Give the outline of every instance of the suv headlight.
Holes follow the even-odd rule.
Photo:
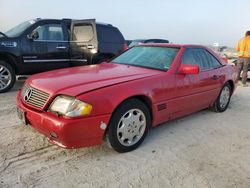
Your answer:
[[[72,97],[65,96],[61,95],[61,96],[56,97],[52,103],[49,108],[51,110],[49,111],[55,112],[60,115],[68,116],[69,117],[73,117],[89,115],[91,113],[92,107],[91,105],[81,101]]]

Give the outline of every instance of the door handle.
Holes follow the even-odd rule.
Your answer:
[[[89,49],[93,49],[94,47],[94,46],[90,44],[91,45],[87,45],[88,50]]]
[[[60,49],[66,49],[66,46],[58,46],[55,48]]]
[[[213,80],[217,80],[221,77],[217,75],[213,75],[212,78]]]

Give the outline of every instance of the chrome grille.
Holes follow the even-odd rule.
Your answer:
[[[44,107],[49,97],[49,94],[40,90],[34,88],[29,86],[30,85],[25,84],[23,88],[21,94],[22,92],[22,97],[24,102],[30,105],[40,109]]]

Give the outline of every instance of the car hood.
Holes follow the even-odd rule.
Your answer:
[[[162,73],[162,71],[144,68],[126,65],[117,64],[111,63],[101,63],[103,64],[84,66],[76,67],[56,70],[38,74],[31,76],[26,82],[33,87],[53,95],[63,94],[72,96],[76,96],[81,94],[87,92],[112,85],[133,80],[139,79],[155,75]]]

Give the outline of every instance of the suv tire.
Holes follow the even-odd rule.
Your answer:
[[[16,77],[15,72],[11,65],[10,65],[4,61],[2,60],[0,60],[0,93],[3,93],[8,91],[12,88],[16,81]]]

